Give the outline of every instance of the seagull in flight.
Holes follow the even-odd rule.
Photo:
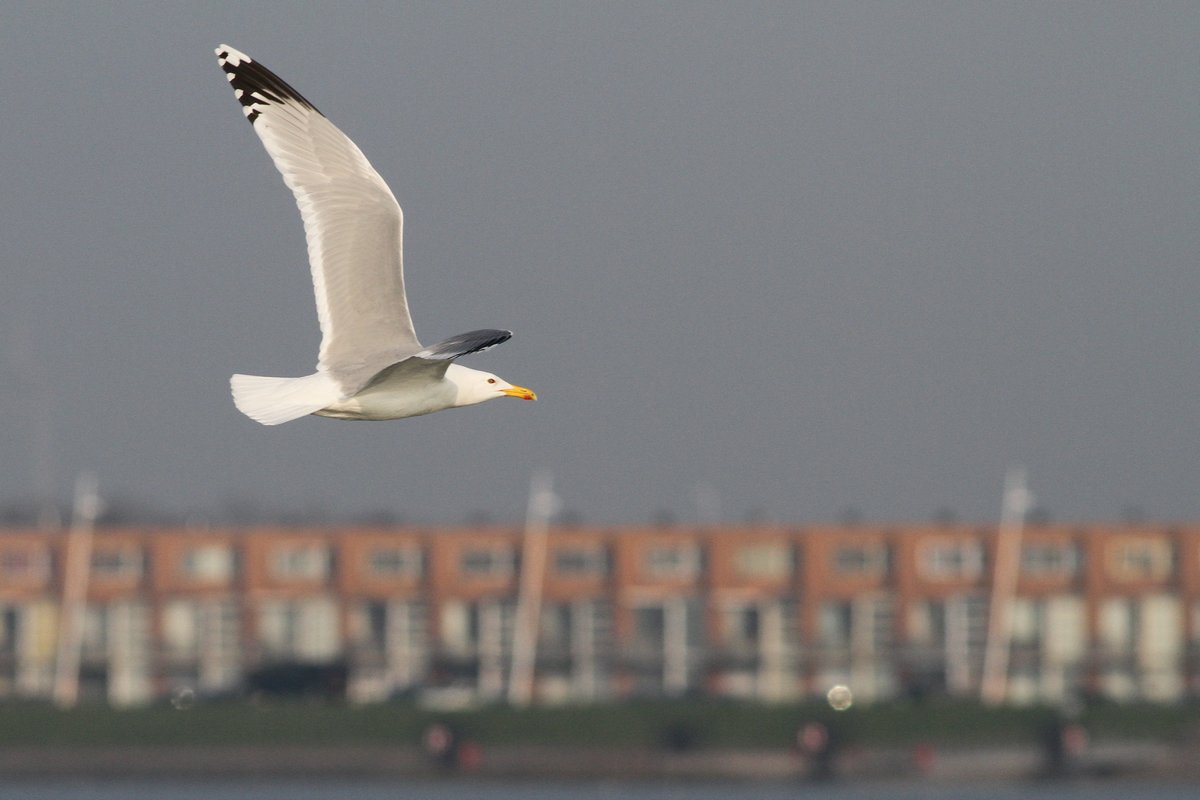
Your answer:
[[[214,51],[244,113],[294,195],[303,220],[322,340],[315,374],[290,379],[234,374],[230,382],[234,403],[241,412],[264,425],[275,425],[310,414],[341,419],[385,420],[415,416],[507,396],[535,400],[535,392],[490,374],[453,363],[462,356],[484,350],[510,339],[510,330],[474,330],[426,347],[416,337],[406,300],[402,264],[402,211],[393,194],[356,145],[295,89],[250,57],[224,44]]]

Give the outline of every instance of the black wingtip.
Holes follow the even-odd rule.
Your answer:
[[[271,105],[295,102],[317,113],[321,113],[313,104],[291,86],[268,69],[241,52],[227,45],[222,45],[215,50],[219,63],[243,108],[243,112],[252,125],[259,117],[262,110]]]

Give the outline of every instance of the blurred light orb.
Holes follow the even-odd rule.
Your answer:
[[[185,711],[190,709],[195,704],[195,693],[190,687],[183,687],[175,690],[171,693],[170,698],[171,705],[177,710]]]
[[[827,694],[827,701],[832,708],[837,711],[843,711],[851,707],[853,700],[852,692],[847,686],[839,684],[831,688]]]

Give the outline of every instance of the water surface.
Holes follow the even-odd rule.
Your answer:
[[[1152,797],[1158,800],[1195,800],[1197,787],[1187,785],[1125,782],[1027,783],[971,785],[896,783],[863,784],[753,783],[650,783],[638,782],[584,783],[462,780],[448,781],[335,781],[136,781],[21,781],[0,785],[0,800],[785,800],[1026,800],[1127,800],[1131,797]]]

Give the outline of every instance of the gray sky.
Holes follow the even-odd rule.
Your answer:
[[[724,517],[817,521],[856,507],[867,519],[923,519],[946,507],[966,518],[995,518],[1005,467],[1026,464],[1037,500],[1057,518],[1113,518],[1136,506],[1152,519],[1200,517],[1198,121],[1200,15],[1194,3],[345,3],[308,10],[297,4],[0,4],[0,187],[0,501],[32,496],[45,484],[64,497],[79,470],[96,470],[103,490],[173,511],[219,515],[233,503],[343,517],[386,509],[416,520],[458,522],[483,509],[499,520],[520,517],[531,470],[552,469],[565,505],[593,521],[637,521],[667,510],[680,520],[695,518],[697,486],[712,486]],[[228,374],[306,375],[315,363],[318,333],[298,212],[234,99],[211,51],[222,41],[247,52],[298,88],[361,146],[406,209],[406,275],[417,331],[426,342],[478,327],[511,327],[513,341],[463,361],[537,390],[538,404],[508,401],[391,423],[351,423],[312,418],[265,429],[237,413],[228,397]]]

